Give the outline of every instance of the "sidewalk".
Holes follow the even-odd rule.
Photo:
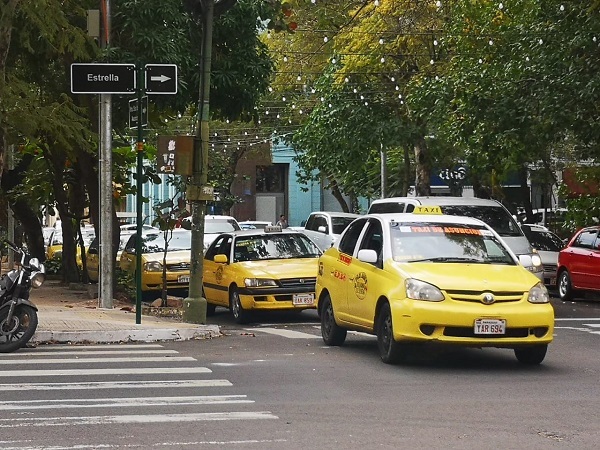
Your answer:
[[[38,307],[38,327],[30,343],[34,344],[53,343],[114,343],[139,341],[148,342],[174,340],[207,339],[221,336],[218,325],[204,325],[185,323],[173,318],[157,317],[149,315],[141,315],[141,324],[136,324],[135,305],[117,300],[113,300],[113,309],[98,309],[98,298],[92,299],[87,289],[71,289],[66,286],[61,286],[58,281],[47,280],[40,289],[32,289],[30,299]],[[95,290],[97,286],[90,286],[90,289]]]

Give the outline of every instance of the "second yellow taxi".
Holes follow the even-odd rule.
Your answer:
[[[548,345],[553,339],[554,312],[546,289],[539,279],[523,266],[531,263],[528,255],[516,256],[490,227],[480,220],[463,217],[442,215],[439,209],[429,207],[426,211],[415,210],[413,214],[370,214],[355,220],[345,231],[338,242],[320,257],[316,293],[323,340],[328,345],[343,345],[348,330],[356,330],[376,335],[380,357],[384,363],[397,363],[407,356],[407,344],[431,342],[478,347],[496,347],[513,349],[518,361],[525,364],[540,364],[545,357]]]
[[[315,307],[315,283],[318,259],[321,253],[317,246],[306,236],[298,232],[277,227],[267,227],[263,230],[257,229],[224,233],[217,237],[204,254],[203,269],[203,295],[207,301],[207,314],[213,314],[217,305],[229,308],[235,321],[239,323],[249,322],[252,310],[301,310]]]

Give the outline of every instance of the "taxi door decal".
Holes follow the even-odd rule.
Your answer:
[[[354,291],[356,296],[359,300],[363,300],[366,296],[368,291],[368,284],[367,275],[365,272],[361,272],[356,275],[354,282]]]

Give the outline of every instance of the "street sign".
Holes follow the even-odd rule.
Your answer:
[[[148,94],[177,94],[177,65],[173,64],[147,64],[145,67],[145,92]]]
[[[140,111],[138,105],[138,99],[129,100],[129,128],[136,128],[138,125],[138,117],[140,117],[140,113],[141,111],[141,126],[148,126],[148,96],[144,96],[142,99],[142,107]]]
[[[135,94],[136,90],[136,72],[134,64],[87,63],[73,63],[71,66],[71,92],[74,94]]]

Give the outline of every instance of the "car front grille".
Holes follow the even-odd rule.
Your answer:
[[[179,262],[181,263],[177,263],[169,264],[167,266],[167,270],[172,272],[183,271],[188,271],[190,268],[190,264],[185,262]]]
[[[316,277],[308,277],[306,278],[293,278],[281,279],[280,282],[282,287],[291,288],[305,288],[311,286],[313,290],[316,285]]]
[[[555,272],[557,271],[557,267],[556,265],[546,264],[544,265],[543,266],[543,271],[548,272]]]
[[[484,303],[483,299],[485,294],[491,293],[494,297],[494,303],[499,302],[515,302],[520,301],[526,293],[518,291],[501,291],[497,292],[491,291],[478,291],[456,290],[448,290],[447,293],[453,300],[458,301],[471,302]]]

